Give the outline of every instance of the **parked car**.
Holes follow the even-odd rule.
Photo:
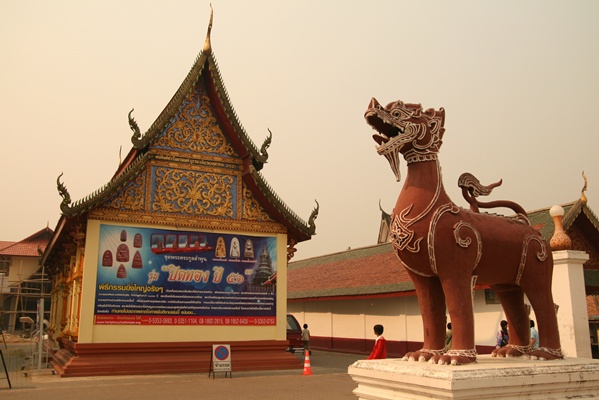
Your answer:
[[[287,314],[287,340],[289,341],[289,345],[286,351],[294,352],[299,349],[303,349],[303,343],[301,337],[302,330],[300,325],[296,318],[291,314]]]

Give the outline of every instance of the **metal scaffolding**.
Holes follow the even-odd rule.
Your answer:
[[[51,281],[43,266],[40,266],[38,270],[30,276],[11,285],[5,286],[0,291],[0,329],[11,334],[20,334],[27,337],[30,337],[35,327],[32,323],[27,322],[31,320],[36,321],[38,313],[38,301],[44,299],[45,306],[44,313],[44,319],[48,319],[50,314],[49,308],[51,299]]]

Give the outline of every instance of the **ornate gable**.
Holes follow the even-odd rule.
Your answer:
[[[203,79],[198,79],[193,88],[182,101],[178,111],[169,123],[149,141],[146,151],[148,162],[128,184],[90,212],[92,218],[132,222],[147,222],[151,213],[153,222],[205,228],[229,228],[233,226],[242,230],[256,230],[264,232],[285,233],[287,229],[270,216],[243,181],[244,161],[235,149],[216,116]]]
[[[143,135],[132,116],[133,109],[129,114],[129,121],[133,134],[131,139],[133,146],[108,184],[83,199],[72,203],[66,186],[57,180],[58,190],[63,198],[61,209],[63,216],[58,224],[71,232],[76,225],[83,230],[87,218],[132,223],[149,223],[201,229],[230,229],[269,233],[287,233],[290,246],[310,238],[315,232],[314,221],[318,213],[318,206],[312,213],[307,223],[290,210],[259,173],[267,161],[267,150],[273,135],[268,136],[260,149],[255,146],[240,123],[231,104],[210,45],[211,21],[205,44],[178,90],[148,130]]]
[[[157,137],[153,144],[154,150],[158,152],[162,151],[172,155],[179,155],[192,158],[210,159],[215,157],[219,160],[234,162],[240,158],[223,132],[216,118],[208,95],[202,81],[199,81],[194,90],[188,95],[174,119]]]

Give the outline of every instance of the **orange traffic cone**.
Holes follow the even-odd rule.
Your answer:
[[[310,351],[306,349],[305,354],[305,358],[303,375],[305,376],[308,375],[312,375],[312,372],[310,364],[310,359],[309,355]]]

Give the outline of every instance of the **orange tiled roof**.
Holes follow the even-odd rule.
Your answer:
[[[376,245],[332,254],[289,263],[288,282],[288,299],[301,299],[323,297],[375,295],[412,291],[414,287],[406,271],[395,254],[390,243]]]
[[[0,241],[0,255],[11,256],[22,256],[39,257],[38,247],[43,252],[47,245],[53,232],[50,228],[45,228],[18,242]]]
[[[16,243],[17,242],[9,241],[0,241],[0,251]]]
[[[25,243],[19,242],[7,248],[0,250],[0,255],[15,256],[29,256],[34,257],[39,256],[38,251],[38,246],[40,246],[43,252],[47,243],[41,244],[43,243]]]

